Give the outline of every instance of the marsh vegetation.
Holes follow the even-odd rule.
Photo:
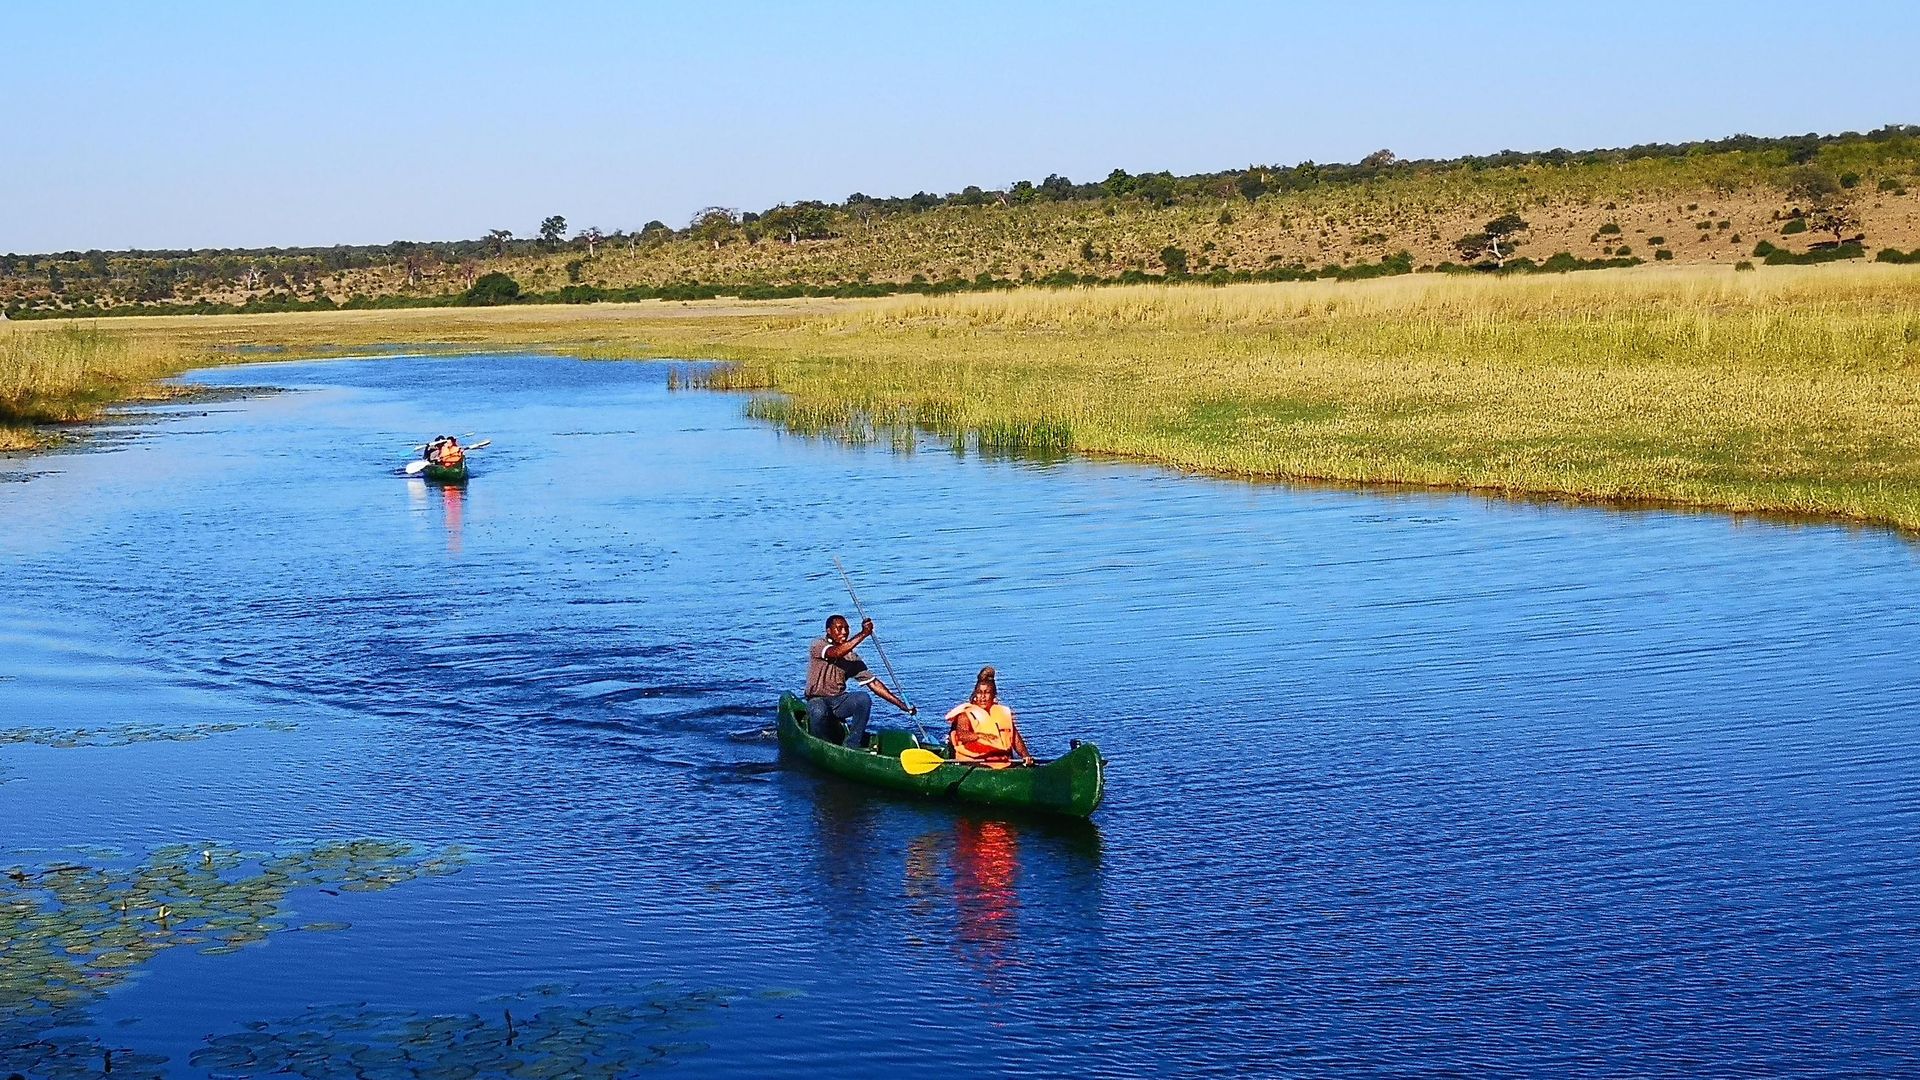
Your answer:
[[[1114,455],[1233,476],[1428,485],[1606,500],[1647,500],[1739,510],[1800,512],[1920,528],[1920,272],[1903,265],[1681,269],[1520,278],[1416,276],[1357,282],[1309,282],[1223,287],[1160,285],[808,303],[477,309],[118,321],[113,339],[138,372],[193,355],[245,359],[227,349],[242,343],[313,355],[372,342],[431,342],[455,350],[523,346],[594,356],[717,357],[733,364],[697,377],[712,388],[759,390],[751,412],[795,430],[864,440],[913,429],[1016,452]]]
[[[0,450],[24,448],[36,444],[33,426],[92,419],[104,403],[157,392],[155,380],[183,369],[190,355],[165,342],[147,342],[136,346],[126,335],[110,333],[89,325],[69,323],[29,325],[0,324]]]

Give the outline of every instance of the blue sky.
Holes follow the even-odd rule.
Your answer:
[[[1195,172],[1258,163],[1353,160],[1384,146],[1406,157],[1853,129],[1920,120],[1920,4],[1866,1],[1827,10],[1811,3],[1269,3],[657,4],[345,3],[324,4],[19,3],[8,6],[0,62],[0,251],[328,244],[470,237],[498,227],[526,236],[547,213],[613,231],[658,218],[677,225],[708,203],[758,210],[781,200],[956,190],[1060,172],[1082,181],[1112,170]]]

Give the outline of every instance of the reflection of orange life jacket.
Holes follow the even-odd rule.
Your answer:
[[[1007,707],[997,703],[987,710],[968,701],[950,711],[945,719],[951,724],[965,716],[972,732],[955,730],[952,735],[956,760],[982,762],[994,768],[1006,768],[1011,762],[1014,732],[1014,716]]]

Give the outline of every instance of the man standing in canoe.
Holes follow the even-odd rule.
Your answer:
[[[807,701],[809,730],[819,737],[833,740],[828,728],[829,719],[840,721],[845,729],[844,745],[857,748],[863,745],[873,699],[864,690],[846,688],[849,680],[869,689],[911,716],[918,711],[900,698],[873,674],[855,651],[859,644],[874,635],[873,620],[864,619],[859,633],[851,636],[849,623],[843,615],[835,614],[826,619],[825,636],[815,640],[810,649],[805,695]]]

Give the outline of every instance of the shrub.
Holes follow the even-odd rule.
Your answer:
[[[1894,248],[1886,248],[1878,252],[1875,257],[1875,261],[1885,263],[1908,264],[1920,263],[1920,248],[1916,248],[1910,252],[1902,252]]]
[[[1722,231],[1730,229],[1732,223],[1727,219],[1720,219],[1716,224],[1716,229]]]
[[[1600,235],[1618,235],[1622,231],[1620,226],[1617,222],[1609,221],[1600,226],[1596,232]]]
[[[1163,248],[1160,253],[1159,258],[1167,273],[1172,276],[1184,276],[1188,271],[1188,256],[1185,250],[1176,246],[1169,245]]]
[[[1735,272],[1746,272],[1755,270],[1754,264],[1748,260],[1738,260],[1734,266]]]
[[[1754,257],[1764,258],[1773,253],[1778,249],[1768,241],[1763,239],[1756,244],[1752,252]]]
[[[1694,227],[1698,230],[1706,231],[1713,229],[1713,221],[1704,220],[1695,223]]]
[[[1660,248],[1655,251],[1654,256],[1657,261],[1664,261],[1674,259],[1674,254],[1670,249],[1664,248]]]
[[[1223,226],[1234,224],[1234,216],[1229,208],[1223,208],[1220,212],[1216,219],[1216,223]]]
[[[1384,257],[1376,264],[1359,264],[1351,267],[1327,268],[1333,271],[1332,276],[1344,281],[1351,281],[1386,276],[1394,276],[1412,273],[1414,268],[1411,253],[1404,250],[1395,255]]]
[[[1859,243],[1850,241],[1842,244],[1816,248],[1800,255],[1777,249],[1767,255],[1764,261],[1768,265],[1809,265],[1865,257],[1864,247]]]
[[[1782,235],[1789,235],[1806,232],[1807,228],[1807,222],[1804,216],[1796,216],[1788,220],[1782,227],[1780,231]]]
[[[1904,194],[1905,190],[1899,181],[1891,177],[1884,177],[1878,181],[1876,187],[1877,191],[1899,194]]]
[[[1663,236],[1651,236],[1647,238],[1647,243],[1657,247],[1666,243],[1666,238]]]
[[[1839,178],[1839,183],[1842,188],[1850,189],[1856,187],[1861,182],[1861,176],[1856,172],[1848,171],[1841,174]]]
[[[519,284],[507,274],[496,271],[481,276],[460,298],[460,303],[467,306],[492,306],[514,302],[519,298],[521,291]]]
[[[1617,257],[1627,257],[1632,255],[1632,250],[1630,246],[1623,244],[1613,249],[1613,255]]]

